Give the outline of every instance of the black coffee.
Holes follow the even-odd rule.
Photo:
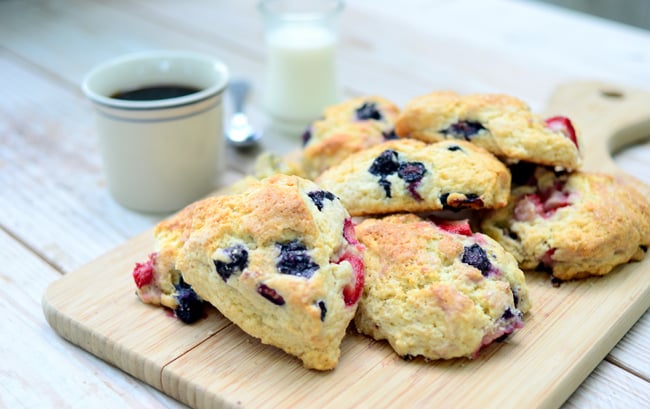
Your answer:
[[[139,101],[159,100],[180,97],[200,91],[200,89],[193,87],[182,85],[154,85],[145,87],[122,91],[120,91],[112,95],[111,98],[124,100]]]

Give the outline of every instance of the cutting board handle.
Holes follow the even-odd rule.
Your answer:
[[[650,92],[599,82],[574,82],[560,85],[550,97],[544,113],[545,116],[563,115],[570,118],[581,133],[580,148],[585,158],[583,170],[620,174],[622,172],[612,159],[612,155],[626,146],[650,137]]]

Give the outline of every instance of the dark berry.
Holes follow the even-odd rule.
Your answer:
[[[307,145],[307,144],[311,138],[311,129],[309,126],[303,133],[301,136],[302,145],[303,147]]]
[[[462,148],[460,146],[456,145],[451,145],[447,147],[448,150],[453,152],[454,151],[459,151],[464,152]]]
[[[383,138],[386,140],[394,140],[399,138],[394,129],[389,130],[391,131],[386,131],[382,132]]]
[[[370,119],[377,120],[381,120],[382,116],[374,102],[365,102],[362,106],[356,109],[356,115],[359,120],[366,120]]]
[[[399,165],[397,172],[399,177],[408,183],[419,182],[423,177],[427,171],[424,165],[420,162],[404,162]]]
[[[277,243],[280,249],[280,253],[277,264],[277,269],[282,273],[306,278],[310,278],[315,271],[319,269],[319,265],[314,262],[309,255],[305,246],[298,239],[287,243]]]
[[[474,136],[480,132],[486,129],[481,123],[474,121],[460,121],[451,125],[447,128],[440,131],[440,133],[446,135],[451,136],[458,139],[463,138],[466,140],[470,140]]]
[[[214,260],[215,267],[217,272],[225,282],[233,274],[239,273],[247,267],[248,263],[248,253],[245,247],[240,244],[238,244],[223,250],[223,254],[226,256],[227,260]]]
[[[515,316],[510,308],[511,307],[507,307],[503,314],[502,313],[501,319],[508,320],[514,317]]]
[[[326,317],[327,311],[326,305],[324,301],[320,300],[317,304],[320,309],[320,318],[321,322],[324,322]]]
[[[410,354],[406,354],[401,356],[401,358],[405,361],[411,361],[416,358],[415,357],[415,356]]]
[[[181,277],[179,283],[175,285],[176,292],[175,297],[178,303],[177,307],[174,311],[176,316],[185,323],[191,323],[195,322],[202,317],[203,313],[204,302],[194,291],[189,284],[184,282],[182,276]]]
[[[519,304],[519,295],[518,291],[514,288],[512,288],[513,300],[513,301],[515,308],[517,308]]]
[[[262,296],[271,302],[276,305],[284,305],[285,301],[282,296],[277,293],[277,291],[271,288],[264,284],[260,284],[257,288],[257,292]]]
[[[448,210],[453,210],[461,208],[479,208],[483,207],[483,202],[481,198],[475,193],[471,193],[463,194],[464,197],[461,199],[455,199],[449,202],[450,193],[443,193],[440,197],[441,204],[443,205],[443,209]]]
[[[397,172],[399,167],[398,154],[395,150],[385,150],[375,159],[368,170],[371,174],[382,177],[386,177]]]
[[[317,191],[308,192],[307,194],[315,204],[319,211],[322,211],[324,204],[323,202],[325,199],[333,201],[337,197],[333,193],[326,191],[321,190]]]
[[[492,266],[485,251],[482,247],[477,244],[471,244],[473,245],[464,248],[464,250],[461,261],[466,264],[470,265],[476,268],[481,272],[483,276],[487,277],[489,273]]]
[[[386,179],[383,177],[381,177],[378,182],[378,183],[384,190],[386,197],[390,198],[392,197],[391,186],[391,182]]]

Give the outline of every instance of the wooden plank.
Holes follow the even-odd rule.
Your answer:
[[[8,408],[67,407],[72,401],[77,406],[93,406],[98,402],[107,407],[158,407],[181,408],[179,403],[62,339],[46,323],[40,305],[43,293],[50,284],[61,277],[57,271],[0,229],[0,259],[4,261],[0,267],[0,307],[3,312],[3,318],[0,322],[0,353],[2,360],[0,367],[0,406]],[[80,290],[88,292],[93,290],[89,287]]]
[[[609,361],[634,374],[650,382],[650,347],[647,340],[650,339],[650,315],[647,311],[642,318],[636,323],[626,335],[611,352],[608,356]]]
[[[535,307],[526,318],[526,326],[506,343],[490,347],[479,359],[473,361],[459,360],[431,363],[402,361],[385,345],[351,333],[343,342],[341,362],[335,371],[324,373],[303,370],[297,360],[273,348],[260,344],[232,325],[224,325],[222,316],[212,316],[200,324],[219,328],[210,336],[194,334],[201,342],[176,357],[167,349],[177,347],[174,337],[154,351],[134,345],[123,346],[124,339],[105,339],[101,349],[91,350],[119,366],[123,352],[130,351],[130,361],[146,362],[162,372],[157,387],[193,407],[229,406],[274,407],[291,403],[308,403],[323,407],[447,405],[451,407],[469,407],[480,403],[484,407],[558,407],[568,398],[650,305],[650,257],[641,262],[624,265],[605,277],[567,283],[558,288],[552,287],[545,273],[529,273],[527,280]],[[122,281],[128,265],[115,266],[116,259],[143,259],[145,252],[147,236],[140,236],[120,247],[118,256],[112,253],[65,278],[59,285],[50,287],[44,299],[47,311],[75,324],[74,330],[64,336],[90,350],[88,332],[110,333],[118,320],[103,316],[92,322],[79,313],[83,300],[70,305],[65,301],[73,283],[86,281],[98,271],[111,278],[105,285]],[[586,122],[585,115],[594,115],[594,102],[589,98],[600,84],[576,84],[561,88],[551,100],[550,111],[564,106],[565,98],[583,101],[591,109],[569,113],[589,134],[589,143],[583,146],[587,168],[597,167],[595,152],[602,150],[612,134],[597,131],[589,127],[608,125],[607,130],[623,136],[627,128],[643,124],[650,115],[645,109],[650,94],[639,94],[638,98],[622,99],[624,119],[616,117],[621,111],[606,105],[606,112],[595,111],[609,118]],[[109,294],[116,291],[107,287],[95,314],[101,314],[116,297]],[[125,311],[133,306],[126,303],[121,308]],[[52,326],[59,331],[58,322],[53,320]],[[168,324],[157,331],[168,331]],[[119,321],[122,327],[129,322]]]
[[[562,408],[567,409],[575,409],[590,408],[594,409],[623,408],[650,408],[650,383],[636,377],[632,374],[607,362],[603,362],[570,398]]]

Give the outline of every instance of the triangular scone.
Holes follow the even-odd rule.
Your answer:
[[[412,214],[389,215],[381,219],[368,218],[356,227],[358,240],[365,246],[366,283],[355,321],[358,330],[378,340],[386,339],[397,353],[407,359],[418,355],[430,359],[447,359],[461,357],[476,357],[481,348],[508,335],[523,325],[523,314],[531,307],[524,275],[511,255],[505,252],[495,241],[480,233],[472,234],[467,221],[442,221],[438,223]]]
[[[240,194],[212,198],[200,214],[194,214],[192,228],[187,241],[179,253],[177,265],[198,295],[211,303],[229,319],[250,335],[300,358],[305,367],[328,371],[337,365],[340,353],[340,343],[355,312],[363,285],[363,264],[351,219],[339,200],[331,193],[323,190],[312,182],[295,176],[276,175],[250,185]]]
[[[581,166],[581,158],[578,147],[578,131],[568,118],[559,116],[545,119],[531,112],[528,106],[522,101],[511,96],[500,94],[480,94],[462,95],[449,91],[440,91],[417,97],[407,103],[395,125],[396,133],[401,137],[411,138],[429,142],[434,142],[446,139],[456,139],[467,140],[482,147],[508,162],[523,161],[575,170]]]
[[[408,139],[400,139],[387,142],[350,156],[340,164],[327,170],[315,181],[323,188],[336,194],[353,216],[399,212],[416,212],[449,209],[474,208],[498,208],[506,205],[510,187],[511,176],[504,164],[491,154],[481,148],[464,141],[446,141],[430,144]]]
[[[516,258],[522,268],[526,270],[539,269],[550,271],[554,279],[562,281],[606,274],[620,264],[642,259],[650,246],[650,202],[628,183],[620,181],[610,175],[586,172],[557,173],[543,167],[536,167],[525,184],[513,188],[509,205],[496,211],[488,212],[481,224],[482,230],[495,239]]]

